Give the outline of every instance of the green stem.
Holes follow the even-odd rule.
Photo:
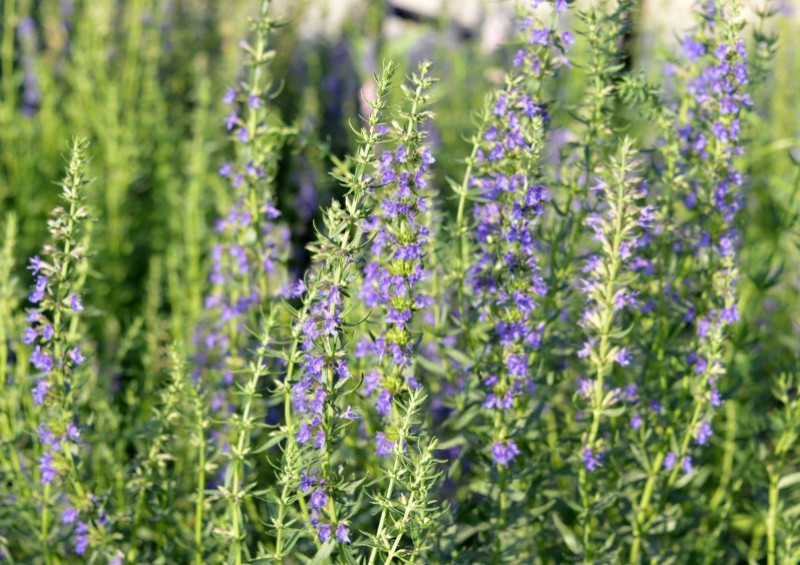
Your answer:
[[[414,505],[409,502],[406,506],[403,517],[400,523],[401,525],[400,532],[396,537],[391,547],[384,565],[389,565],[392,561],[397,552],[398,547],[403,535],[403,531],[407,522],[409,518]]]
[[[250,380],[245,390],[246,399],[236,443],[232,473],[231,498],[233,505],[231,509],[234,542],[231,549],[236,565],[240,565],[242,561],[242,539],[244,535],[242,531],[241,495],[240,484],[244,474],[245,445],[249,442],[251,421],[250,414],[260,378],[264,371],[264,355],[260,355]],[[261,347],[267,347],[267,338],[265,334]]]
[[[49,565],[52,561],[49,544],[49,510],[51,486],[51,483],[46,483],[44,489],[40,528],[40,536],[45,558],[45,563]]]
[[[649,475],[639,503],[633,527],[634,537],[630,553],[629,562],[635,564],[640,562],[641,543],[643,532],[643,524],[647,517],[647,514],[654,489],[658,476],[658,472],[663,463],[664,453],[659,453],[650,469]]]
[[[775,565],[776,561],[776,533],[778,505],[779,486],[778,488],[779,478],[777,473],[770,471],[769,502],[769,507],[766,519],[767,551],[767,565]]]
[[[198,565],[203,565],[203,517],[204,501],[205,479],[205,443],[203,430],[201,429],[198,435],[198,456],[199,458],[197,475],[195,513],[195,563]]]
[[[393,468],[390,478],[389,484],[386,491],[385,498],[388,502],[392,495],[394,490],[394,479],[399,469],[400,460],[399,457],[395,457]],[[382,539],[387,513],[387,509],[385,506],[380,517],[376,537],[378,541]],[[368,565],[373,565],[377,556],[377,546],[374,546],[371,551]]]

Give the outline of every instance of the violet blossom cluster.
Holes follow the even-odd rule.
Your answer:
[[[340,258],[342,269],[338,271],[344,278],[336,278],[326,269],[311,272],[309,288],[300,281],[293,291],[295,295],[304,295],[304,314],[297,320],[293,332],[300,345],[297,367],[298,378],[291,387],[292,408],[298,422],[295,439],[300,446],[310,448],[313,452],[306,458],[311,463],[303,472],[300,490],[303,494],[311,493],[309,518],[311,526],[323,542],[329,539],[335,525],[337,541],[349,541],[347,526],[344,522],[335,523],[335,512],[328,512],[327,499],[334,494],[326,489],[331,486],[330,477],[326,478],[331,471],[321,462],[327,460],[334,429],[359,418],[350,405],[342,410],[335,402],[337,388],[352,376],[346,359],[341,355],[345,338],[342,334],[344,296],[343,292],[351,282],[349,273],[354,264],[352,258]]]
[[[278,151],[290,133],[274,123],[264,101],[265,95],[261,85],[253,83],[246,88],[227,90],[221,101],[231,109],[224,122],[237,146],[237,161],[223,163],[218,172],[232,187],[232,202],[227,215],[216,220],[215,229],[218,239],[211,249],[212,264],[209,280],[213,288],[204,301],[206,314],[193,339],[197,351],[195,358],[195,379],[208,370],[220,377],[212,406],[214,411],[222,409],[228,400],[226,389],[234,382],[236,372],[245,367],[244,359],[251,342],[247,328],[253,324],[253,317],[259,313],[265,302],[288,292],[284,266],[290,246],[290,230],[278,221],[281,212],[274,205],[272,188]],[[264,58],[245,43],[242,48],[252,57],[251,65],[256,69]],[[264,49],[263,41],[258,41],[259,48]]]
[[[372,342],[362,341],[359,348],[359,358],[375,360],[374,367],[365,374],[364,393],[375,398],[375,407],[379,416],[391,421],[394,396],[405,388],[416,389],[421,385],[415,377],[413,363],[415,344],[412,322],[414,313],[430,305],[431,298],[422,291],[420,283],[430,275],[424,263],[430,233],[427,224],[429,201],[427,175],[434,160],[429,145],[400,143],[395,150],[384,150],[381,156],[378,177],[380,201],[372,216],[365,222],[364,229],[371,242],[368,260],[363,268],[363,281],[360,298],[366,307],[383,313],[380,329]],[[376,434],[376,452],[382,456],[389,456],[394,446],[383,431]]]
[[[547,288],[540,274],[536,233],[536,222],[547,199],[547,190],[517,172],[509,176],[501,172],[475,178],[486,202],[475,207],[478,258],[470,272],[472,290],[482,317],[491,323],[496,344],[492,346],[493,367],[483,367],[490,372],[482,381],[488,392],[482,406],[491,411],[507,411],[513,408],[515,398],[534,391],[534,385],[531,373],[531,353],[541,345],[543,323],[535,312],[539,299],[546,294]],[[501,437],[495,437],[492,447],[492,455],[498,464],[507,465],[519,452],[514,440]],[[513,106],[503,110],[510,115],[517,109]]]
[[[471,184],[481,196],[481,202],[474,207],[476,257],[468,275],[476,309],[482,319],[491,325],[493,337],[479,367],[486,392],[482,407],[497,415],[490,453],[497,465],[508,465],[520,452],[503,417],[512,412],[517,399],[533,392],[532,359],[541,342],[544,324],[536,306],[548,289],[540,273],[539,260],[540,243],[537,239],[537,221],[549,199],[546,187],[538,181],[538,161],[549,116],[545,104],[524,91],[520,81],[531,76],[541,80],[559,66],[565,64],[564,49],[574,41],[570,33],[542,25],[530,14],[521,25],[526,46],[517,52],[514,62],[516,70],[507,78],[508,86],[496,99],[484,131]],[[558,2],[555,6],[555,13],[566,11],[566,3]]]
[[[702,228],[691,227],[692,244],[687,251],[694,254],[694,263],[704,266],[712,291],[695,300],[689,300],[685,320],[694,325],[695,338],[687,360],[696,379],[695,395],[699,403],[689,431],[698,447],[706,446],[713,432],[710,421],[713,409],[721,405],[723,400],[718,385],[723,374],[722,351],[726,327],[738,321],[737,290],[738,271],[736,251],[738,236],[735,225],[736,217],[744,202],[741,188],[745,180],[735,161],[743,154],[741,131],[746,112],[752,107],[752,100],[746,89],[749,82],[746,45],[738,36],[735,14],[717,10],[714,1],[705,5],[706,16],[698,29],[684,37],[683,49],[686,60],[686,92],[691,102],[686,122],[678,122],[682,157],[705,164],[691,182],[691,190],[683,204],[703,217]],[[684,469],[691,469],[691,457],[687,454],[682,457]]]
[[[746,46],[742,40],[737,40],[733,43],[716,41],[706,34],[713,34],[714,25],[710,29],[702,28],[693,35],[688,35],[684,40],[683,46],[688,65],[687,91],[694,103],[685,123],[679,122],[679,130],[683,143],[682,152],[687,159],[696,156],[710,165],[712,187],[708,198],[726,225],[730,225],[743,205],[743,199],[739,188],[743,183],[743,176],[736,168],[733,161],[734,157],[742,155],[743,151],[740,141],[742,113],[752,107],[752,99],[744,89],[748,82],[747,55]],[[687,199],[687,207],[694,208],[697,199],[705,197],[696,190]]]
[[[317,532],[320,541],[325,543],[335,535],[337,543],[350,543],[349,531],[347,525],[341,521],[334,529],[332,525],[321,518],[328,505],[328,494],[325,488],[326,482],[324,478],[320,478],[318,473],[308,473],[302,470],[299,486],[300,492],[304,495],[308,495],[308,502],[311,525]]]

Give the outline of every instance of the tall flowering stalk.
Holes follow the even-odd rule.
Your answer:
[[[284,440],[282,470],[280,477],[282,492],[276,499],[278,516],[273,522],[276,538],[274,558],[283,558],[292,547],[286,537],[289,502],[298,501],[304,522],[313,530],[314,543],[324,543],[334,538],[340,543],[350,542],[350,530],[340,505],[344,502],[341,481],[332,464],[332,458],[350,422],[358,418],[352,407],[343,404],[347,386],[354,386],[345,354],[349,338],[343,318],[344,297],[351,293],[364,246],[365,222],[374,206],[375,175],[377,166],[376,148],[388,129],[385,125],[388,91],[396,68],[388,64],[377,79],[377,91],[367,123],[359,132],[360,145],[352,170],[342,169],[334,175],[348,190],[343,206],[334,201],[324,216],[324,226],[316,242],[309,247],[312,254],[311,268],[305,279],[297,283],[292,294],[302,297],[302,308],[296,312],[290,340],[281,353],[287,362],[286,374],[280,390],[284,397],[284,424],[278,437]]]
[[[514,467],[514,460],[521,455],[535,384],[537,351],[541,343],[545,316],[538,306],[548,290],[541,273],[540,258],[542,247],[538,223],[550,197],[544,183],[541,158],[545,143],[545,130],[550,120],[544,86],[565,62],[565,50],[574,41],[570,32],[558,30],[558,20],[566,10],[566,3],[558,2],[549,7],[550,22],[544,23],[537,3],[521,12],[520,46],[514,57],[514,68],[506,75],[504,88],[491,97],[482,117],[480,130],[473,142],[473,152],[468,161],[464,183],[458,188],[459,204],[456,220],[457,226],[467,223],[463,216],[467,199],[475,199],[470,230],[459,228],[460,246],[454,272],[467,265],[465,296],[459,296],[458,314],[462,325],[463,341],[474,362],[464,394],[477,391],[487,425],[478,435],[478,445],[466,449],[480,449],[492,460],[493,513],[496,518],[493,552],[496,560],[510,547],[504,534],[510,520],[515,521],[509,498],[513,481],[525,473]]]
[[[519,169],[521,176],[538,170],[541,149],[544,141],[543,132],[535,132],[549,122],[544,86],[566,62],[565,50],[575,39],[569,31],[558,29],[559,17],[567,11],[567,2],[559,1],[549,6],[551,21],[545,24],[539,15],[542,2],[525,3],[519,19],[521,23],[517,41],[522,44],[515,53],[512,70],[506,74],[504,88],[488,98],[479,120],[479,127],[472,139],[472,148],[461,184],[452,186],[458,197],[454,236],[459,243],[452,269],[458,294],[455,312],[461,323],[467,346],[473,345],[471,313],[476,310],[470,302],[470,293],[477,284],[477,293],[484,292],[478,274],[486,275],[488,256],[498,252],[500,244],[496,237],[499,227],[497,214],[502,205],[494,203],[475,206],[472,223],[469,217],[469,201],[481,202],[485,197],[507,199],[508,215],[514,198],[501,196],[509,189],[512,176],[518,184],[520,177],[514,173]],[[541,211],[540,205],[525,204],[523,194],[517,204]],[[478,223],[478,233],[471,230],[473,222]],[[477,261],[473,256],[478,241]]]
[[[737,291],[738,271],[736,252],[738,241],[736,217],[744,202],[740,188],[745,180],[736,162],[743,153],[741,138],[743,119],[753,102],[745,89],[748,83],[747,53],[740,35],[742,25],[737,4],[709,2],[697,7],[698,27],[682,40],[684,64],[672,67],[678,78],[680,105],[675,113],[673,129],[667,131],[664,151],[668,177],[677,179],[676,188],[666,188],[673,196],[665,201],[664,213],[669,217],[685,215],[688,219],[661,235],[663,259],[674,253],[676,270],[670,272],[663,263],[661,276],[670,283],[659,307],[660,349],[680,347],[685,355],[684,375],[677,387],[660,378],[661,395],[672,400],[667,408],[681,424],[665,436],[649,465],[648,476],[637,509],[631,559],[639,559],[644,537],[655,517],[650,505],[656,492],[662,491],[661,505],[667,500],[666,495],[682,475],[693,471],[693,445],[702,450],[714,435],[711,422],[714,411],[724,400],[718,384],[726,373],[724,357],[729,325],[738,321]],[[678,334],[681,344],[668,344],[667,311],[680,308],[683,323],[688,330]],[[674,163],[693,163],[688,168]]]
[[[475,308],[480,316],[490,327],[490,341],[484,348],[477,369],[486,391],[483,407],[493,413],[494,429],[490,450],[496,464],[506,466],[520,453],[511,435],[514,422],[513,410],[515,399],[533,391],[532,368],[533,353],[540,346],[542,319],[534,313],[538,302],[548,291],[540,273],[536,224],[548,198],[547,189],[541,182],[540,159],[544,141],[544,127],[549,118],[543,102],[531,98],[524,90],[523,82],[529,73],[541,80],[552,71],[554,53],[562,46],[561,39],[549,28],[536,26],[529,17],[524,27],[529,43],[540,48],[530,51],[520,50],[515,61],[519,70],[508,77],[507,86],[494,102],[492,114],[477,153],[477,160],[472,181],[482,200],[474,207],[476,258],[469,272],[469,280]]]
[[[431,299],[423,293],[421,282],[430,276],[425,263],[430,228],[427,224],[430,200],[426,175],[434,160],[429,146],[424,144],[425,135],[420,126],[430,115],[425,109],[433,80],[429,76],[430,62],[421,64],[412,79],[412,88],[406,93],[411,105],[394,151],[386,149],[381,155],[375,198],[379,201],[374,212],[365,225],[366,233],[371,242],[368,259],[363,268],[363,280],[360,297],[365,306],[381,316],[366,362],[372,369],[365,375],[365,394],[374,395],[377,414],[391,424],[393,399],[404,392],[420,388],[415,372],[416,335],[412,329],[414,314],[429,305]],[[380,456],[389,456],[393,440],[387,438],[386,429],[381,429],[375,436],[376,453]]]
[[[410,109],[402,114],[404,120],[395,151],[386,150],[382,153],[376,195],[380,202],[365,228],[372,242],[363,273],[363,280],[360,298],[366,307],[377,311],[382,315],[372,340],[361,340],[357,354],[369,368],[364,378],[366,395],[376,395],[375,408],[381,420],[374,437],[375,454],[389,459],[385,491],[375,498],[381,511],[369,559],[371,565],[382,551],[387,554],[387,563],[396,557],[400,543],[414,516],[430,514],[428,492],[436,481],[436,475],[410,484],[402,471],[408,471],[406,450],[411,450],[423,466],[433,470],[432,444],[421,445],[410,433],[411,422],[416,418],[422,403],[417,362],[419,336],[412,326],[415,313],[431,305],[431,298],[424,294],[422,282],[430,276],[425,255],[428,249],[430,197],[426,175],[434,160],[422,126],[429,117],[429,91],[434,81],[429,75],[430,62],[422,62],[411,78],[411,85],[403,89]],[[394,499],[399,498],[405,502],[406,510],[399,522],[392,516],[398,506]],[[415,531],[423,537],[427,528]],[[397,411],[402,406],[406,407],[402,414]]]
[[[588,360],[588,378],[582,380],[578,389],[587,402],[586,418],[589,429],[583,434],[580,458],[582,463],[578,480],[583,509],[582,518],[584,554],[586,559],[595,559],[592,525],[596,495],[591,492],[591,475],[603,466],[604,451],[610,446],[604,446],[601,431],[602,419],[614,416],[613,407],[620,401],[620,389],[608,387],[615,365],[623,369],[631,364],[633,352],[619,342],[626,329],[622,326],[624,309],[636,303],[635,294],[631,292],[632,270],[636,241],[642,227],[648,226],[652,220],[652,210],[641,203],[646,194],[640,179],[635,174],[637,167],[632,141],[626,138],[621,144],[617,156],[610,159],[607,173],[599,178],[600,210],[589,215],[588,223],[592,230],[600,252],[589,256],[583,269],[584,277],[580,282],[581,291],[585,297],[585,307],[580,323],[587,338],[577,356]]]
[[[31,306],[28,310],[26,326],[22,340],[31,347],[30,362],[36,372],[32,393],[34,405],[38,407],[38,441],[41,448],[38,469],[39,481],[43,486],[40,534],[46,561],[54,559],[50,551],[56,529],[52,513],[60,510],[60,524],[74,536],[74,553],[85,555],[89,541],[89,519],[93,504],[82,482],[78,462],[81,432],[75,411],[75,400],[85,376],[85,359],[79,318],[84,309],[81,291],[83,276],[81,272],[87,249],[87,225],[90,220],[89,212],[84,203],[85,195],[88,140],[74,139],[71,145],[67,173],[61,184],[64,204],[53,211],[47,227],[53,242],[43,247],[41,255],[31,258],[28,267],[36,281],[28,298]],[[61,488],[70,500],[66,504],[63,497],[53,497],[53,490]]]
[[[740,189],[745,179],[736,164],[736,158],[744,153],[740,139],[743,116],[753,103],[744,88],[748,82],[747,56],[745,44],[738,36],[742,26],[737,5],[728,3],[718,7],[706,3],[703,23],[694,36],[685,37],[684,48],[691,63],[688,68],[687,91],[693,99],[688,111],[693,118],[692,123],[683,125],[682,135],[686,141],[685,153],[686,159],[697,159],[702,165],[689,177],[692,192],[687,196],[687,205],[697,208],[697,216],[705,219],[702,231],[693,230],[695,237],[689,247],[695,258],[695,266],[708,287],[696,304],[690,304],[686,319],[694,322],[696,339],[693,344],[695,353],[690,359],[693,370],[687,381],[694,398],[694,411],[680,444],[679,460],[688,457],[689,442],[693,437],[698,445],[704,446],[710,434],[709,410],[722,404],[717,382],[724,376],[723,355],[726,327],[739,320],[737,297],[738,269],[736,255],[738,240],[735,219],[744,202]]]
[[[219,218],[214,226],[219,237],[211,252],[212,266],[210,277],[212,290],[205,300],[207,316],[196,337],[198,349],[198,373],[209,366],[220,390],[215,397],[214,408],[219,411],[229,400],[223,390],[234,382],[236,374],[245,369],[250,337],[247,327],[263,305],[280,294],[286,283],[284,264],[289,251],[289,230],[276,221],[281,214],[275,206],[274,183],[280,150],[294,134],[293,128],[285,127],[268,103],[272,93],[265,72],[275,54],[268,49],[268,35],[276,24],[269,16],[270,0],[262,0],[258,17],[251,22],[254,45],[242,40],[241,47],[247,58],[247,79],[224,93],[223,102],[231,109],[224,123],[237,145],[235,162],[224,162],[218,172],[230,183],[232,203],[226,216]]]
[[[246,555],[244,506],[253,514],[248,485],[243,485],[252,432],[257,431],[254,414],[260,413],[257,399],[268,368],[264,353],[266,345],[253,338],[254,327],[270,333],[258,320],[263,309],[284,292],[287,282],[285,266],[290,246],[288,228],[277,221],[281,214],[275,206],[274,184],[281,149],[294,135],[294,129],[284,125],[269,102],[273,92],[266,72],[275,54],[267,48],[269,36],[276,25],[269,15],[271,1],[261,0],[258,16],[249,23],[254,42],[241,41],[240,46],[245,55],[246,78],[225,93],[222,101],[230,110],[224,123],[235,143],[235,160],[221,164],[219,174],[228,181],[232,189],[229,213],[215,222],[217,240],[211,251],[210,293],[205,300],[206,315],[196,334],[195,379],[203,389],[202,397],[210,399],[212,413],[222,417],[216,424],[213,441],[202,446],[216,447],[217,453],[201,457],[211,462],[221,458],[220,485],[216,496],[225,500],[225,517],[214,529],[229,549],[229,560],[239,563]],[[250,519],[251,525],[261,530],[260,519]],[[205,469],[198,469],[198,475],[205,477]],[[198,508],[198,519],[203,515],[201,504]]]

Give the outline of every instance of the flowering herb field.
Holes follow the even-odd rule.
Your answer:
[[[785,17],[766,8],[746,16],[736,0],[706,0],[654,59],[640,59],[629,43],[637,12],[633,0],[521,1],[507,45],[490,55],[467,43],[436,43],[425,56],[381,39],[375,13],[347,29],[337,45],[301,41],[303,16],[279,26],[266,0],[224,14],[216,2],[4,1],[0,55],[0,561],[11,563],[721,563],[795,563],[800,561],[800,189],[798,47],[778,39],[797,32]]]

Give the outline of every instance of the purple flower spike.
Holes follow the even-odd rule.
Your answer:
[[[623,347],[619,351],[616,356],[615,360],[620,366],[625,367],[629,365],[633,357],[627,349]]]

